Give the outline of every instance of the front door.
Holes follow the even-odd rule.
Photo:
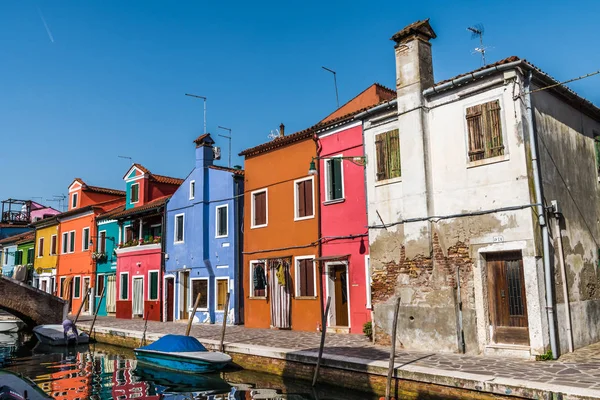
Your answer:
[[[524,345],[529,345],[529,340],[526,297],[522,258],[520,253],[500,253],[486,256],[487,266],[487,273],[488,295],[492,341],[496,343]]]
[[[106,313],[116,313],[116,275],[108,275],[106,278]]]
[[[134,277],[133,279],[132,308],[132,312],[133,316],[143,316],[143,277]]]
[[[174,292],[174,279],[172,278],[167,278],[166,281],[166,321],[173,321],[173,312]]]
[[[290,260],[286,259],[282,260],[270,260],[268,273],[270,306],[271,316],[271,326],[276,328],[287,329],[291,328],[291,294],[290,269]]]
[[[338,327],[348,327],[349,323],[348,310],[348,298],[347,275],[347,271],[346,264],[332,264],[328,266],[328,283],[329,295],[331,298],[330,325]]]
[[[82,301],[84,302],[83,313],[89,313],[90,307],[90,299],[91,295],[88,291],[90,286],[90,278],[88,277],[84,277],[83,280],[83,284],[82,297],[83,295]]]
[[[180,273],[180,277],[182,288],[182,296],[181,303],[182,307],[180,311],[180,318],[185,320],[189,318],[189,307],[190,309],[189,302],[189,271],[184,271]]]
[[[47,280],[45,279],[41,281],[41,290],[45,292],[49,291],[48,290],[47,285]]]

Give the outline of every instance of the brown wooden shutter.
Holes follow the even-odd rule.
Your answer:
[[[300,193],[299,194],[299,200],[302,204],[299,212],[299,216],[302,217],[313,216],[313,201],[312,184],[312,180],[306,180],[301,182],[301,186],[299,188]]]
[[[399,131],[400,130],[396,129],[386,133],[387,139],[387,146],[389,150],[388,167],[389,178],[395,178],[401,176],[400,150]]]
[[[484,107],[486,111],[484,114],[484,121],[486,141],[486,157],[492,157],[498,156],[504,154],[504,150],[501,127],[500,116],[500,106],[499,99],[485,104]]]
[[[266,192],[262,192],[254,195],[255,219],[255,225],[264,225],[266,222]]]
[[[482,105],[478,105],[467,108],[467,116],[466,117],[469,135],[469,151],[468,153],[470,162],[482,159],[485,157],[485,151],[484,142]]]
[[[387,168],[388,151],[387,146],[387,142],[385,139],[385,134],[379,134],[375,136],[376,153],[377,159],[377,181],[381,180],[388,179],[389,174]]]
[[[297,195],[298,199],[297,201],[298,211],[298,217],[305,217],[306,215],[306,209],[305,205],[306,201],[305,185],[305,181],[301,181],[296,184]]]
[[[316,295],[314,292],[314,275],[313,260],[311,259],[308,259],[304,260],[305,265],[306,283],[305,285],[306,289],[305,288],[306,294],[304,295],[312,297]]]

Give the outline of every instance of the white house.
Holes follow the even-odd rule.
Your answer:
[[[430,40],[437,37],[427,20],[411,24],[391,37],[395,43],[397,98],[360,114],[364,127],[365,152],[369,161],[366,171],[375,340],[383,343],[390,340],[395,302],[400,297],[397,344],[409,349],[509,355],[528,358],[551,350],[556,355],[600,340],[600,278],[598,264],[600,211],[599,170],[600,109],[562,85],[550,77],[525,60],[512,57],[442,82],[434,83]],[[564,306],[567,292],[569,308]]]

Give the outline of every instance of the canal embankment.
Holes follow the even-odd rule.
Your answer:
[[[400,399],[446,398],[451,399],[527,398],[536,399],[600,399],[600,363],[570,358],[570,362],[552,361],[541,362],[448,354],[396,351],[392,392]],[[312,380],[318,353],[319,333],[263,330],[234,326],[228,328],[223,348],[236,364],[245,369],[264,372],[292,379]],[[389,353],[387,347],[371,345],[365,338],[354,335],[327,334],[318,382],[381,395],[385,392]],[[94,333],[97,341],[129,348],[139,347],[143,335],[143,321],[102,318],[96,324]],[[220,334],[219,327],[212,325],[193,325],[192,335],[196,337],[209,349],[218,349]],[[150,322],[145,335],[147,344],[168,333],[182,334],[185,330],[185,324]],[[77,325],[84,330],[89,327],[90,321],[82,321]]]

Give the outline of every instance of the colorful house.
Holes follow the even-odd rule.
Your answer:
[[[55,293],[56,289],[56,271],[58,259],[58,253],[59,223],[57,217],[53,216],[48,218],[42,219],[32,224],[35,230],[35,257],[33,279],[35,287],[48,293]]]
[[[240,169],[227,168],[214,165],[213,140],[209,134],[203,134],[194,141],[196,148],[196,163],[195,167],[169,201],[167,207],[168,236],[165,236],[167,257],[165,264],[165,321],[187,319],[198,294],[200,294],[199,307],[193,321],[204,323],[213,323],[223,321],[225,310],[226,294],[230,293],[227,322],[237,324],[243,321],[243,302],[240,279],[241,275],[242,223],[244,172]]]
[[[348,333],[362,333],[363,325],[371,319],[369,257],[367,211],[364,176],[366,160],[364,156],[362,122],[354,120],[354,116],[365,110],[382,102],[390,101],[396,97],[396,92],[377,84],[373,84],[322,121],[327,126],[317,130],[318,140],[318,170],[314,168],[313,173],[318,174],[320,185],[320,200],[319,204],[321,219],[321,258],[319,265],[323,278],[323,294],[331,299],[330,312],[328,316],[328,326],[337,332]]]
[[[119,226],[117,220],[113,219],[113,215],[126,210],[124,205],[97,216],[97,227],[98,237],[92,250],[92,256],[95,258],[96,264],[95,307],[98,311],[98,315],[103,316],[112,315],[116,315],[116,284],[117,256],[116,252],[119,235]]]
[[[20,264],[26,271],[24,277],[13,274],[13,278],[18,278],[30,285],[37,287],[33,279],[33,268],[35,256],[34,250],[35,236],[35,232],[29,232],[16,242],[17,246],[17,255],[19,263],[15,265],[17,269]]]
[[[116,290],[117,294],[116,307],[116,318],[141,317],[158,321],[162,320],[161,285],[164,267],[163,261],[164,247],[162,238],[163,232],[165,206],[171,194],[175,192],[184,181],[181,179],[154,174],[140,164],[133,164],[124,177],[126,184],[126,201],[124,210],[112,214],[109,218],[118,222],[118,247],[115,251],[117,256],[116,272],[117,276]]]
[[[0,240],[0,246],[2,250],[2,275],[8,277],[13,277],[15,266],[23,265],[27,254],[22,252],[23,248],[22,246],[19,252],[19,243],[21,240],[25,240],[32,235],[32,232],[27,231]]]
[[[59,252],[57,271],[57,279],[59,279],[59,292],[64,299],[70,301],[72,313],[76,313],[81,305],[85,301],[82,311],[83,314],[89,314],[91,309],[90,300],[85,298],[89,288],[93,288],[95,281],[95,262],[92,249],[98,237],[96,226],[96,217],[101,214],[123,205],[125,198],[125,192],[118,190],[87,185],[83,180],[76,178],[69,187],[69,210],[57,216],[60,225]]]

